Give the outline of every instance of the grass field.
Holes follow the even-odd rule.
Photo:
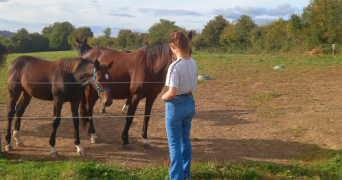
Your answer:
[[[318,55],[314,56],[279,54],[251,55],[215,54],[196,52],[191,56],[198,62],[199,74],[210,75],[213,81],[199,81],[199,88],[215,91],[226,90],[226,86],[237,89],[251,89],[249,82],[262,83],[262,87],[241,95],[250,101],[247,106],[251,109],[258,111],[278,110],[295,111],[336,106],[319,97],[303,98],[303,90],[299,91],[301,85],[308,84],[320,79],[327,80],[336,79],[337,83],[342,74],[342,56]],[[314,146],[286,165],[257,161],[251,161],[242,163],[218,162],[194,163],[192,167],[192,179],[199,179],[316,179],[342,179],[342,156],[341,151],[325,151]],[[0,159],[0,179],[166,179],[168,172],[167,165],[149,168],[143,167],[131,167],[116,166],[91,162],[38,162],[32,161],[8,160],[4,153]],[[9,64],[16,58],[23,55],[37,56],[49,60],[57,60],[63,57],[77,57],[77,51],[31,53],[25,54],[10,54],[7,60],[7,66],[0,71],[0,108],[5,108],[8,100],[6,81],[6,70]],[[196,97],[220,104],[220,98],[207,91],[199,91]],[[282,113],[275,113],[269,114],[265,113],[265,119],[270,119],[273,126],[279,123],[278,118]],[[307,129],[300,126],[292,129],[292,138],[299,138]],[[282,65],[287,68],[280,70],[274,70],[273,66]],[[288,87],[290,83],[292,87]],[[284,101],[276,101],[280,99]]]

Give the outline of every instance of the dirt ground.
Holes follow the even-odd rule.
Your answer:
[[[291,160],[309,156],[314,159],[315,153],[330,152],[339,152],[342,148],[342,139],[340,134],[342,127],[340,102],[342,102],[342,80],[338,79],[308,80],[302,81],[272,82],[263,81],[234,83],[225,83],[215,79],[198,84],[198,89],[194,94],[196,105],[196,114],[192,122],[191,137],[193,152],[193,162],[223,161],[240,162],[249,160],[264,161],[285,164]],[[164,104],[161,99],[161,92],[153,107],[152,116],[149,123],[148,136],[154,148],[145,150],[142,145],[141,133],[143,117],[135,117],[129,133],[129,139],[133,148],[132,150],[124,150],[122,146],[121,133],[125,123],[125,117],[106,118],[106,116],[124,116],[125,112],[120,111],[125,100],[115,100],[112,106],[108,108],[106,114],[99,114],[101,104],[97,103],[94,116],[104,116],[94,118],[95,127],[100,141],[98,144],[91,144],[89,136],[82,129],[80,135],[81,143],[86,153],[86,157],[77,157],[76,148],[73,143],[73,127],[71,119],[63,119],[58,129],[56,147],[59,154],[57,158],[49,157],[50,148],[48,143],[52,125],[52,118],[42,119],[22,120],[21,131],[21,137],[26,147],[17,147],[13,138],[14,151],[5,154],[7,158],[40,161],[55,160],[59,161],[80,160],[100,162],[110,164],[133,166],[153,166],[164,165],[169,162],[168,149],[164,116]],[[46,102],[33,99],[23,116],[43,116],[52,117],[52,102]],[[1,139],[1,152],[5,147],[5,133],[8,121],[2,118],[0,123]],[[69,104],[64,104],[62,116],[71,117]],[[144,114],[144,99],[140,103],[136,114]],[[6,115],[6,106],[2,105],[0,111],[1,116]],[[263,98],[268,94],[273,94],[272,98]],[[13,133],[14,121],[11,128]],[[270,110],[275,112],[263,112]]]

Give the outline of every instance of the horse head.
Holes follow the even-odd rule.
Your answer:
[[[86,37],[84,41],[80,41],[76,36],[76,47],[79,55],[81,58],[83,54],[89,50],[92,49],[87,43],[87,39]]]
[[[96,59],[94,63],[93,80],[94,83],[93,84],[94,88],[97,90],[99,98],[100,98],[105,106],[109,106],[112,104],[112,100],[110,86],[110,82],[112,82],[112,80],[109,70],[112,66],[113,65],[113,61],[106,65],[102,64],[101,65],[97,59]]]

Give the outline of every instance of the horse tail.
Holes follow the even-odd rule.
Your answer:
[[[0,43],[0,67],[4,67],[6,62],[6,58],[8,54],[8,51],[6,47]]]
[[[87,85],[86,88],[83,93],[82,99],[81,99],[79,108],[80,118],[82,122],[83,129],[86,130],[87,123],[89,122],[89,118],[85,117],[85,116],[89,115],[87,113],[87,109],[89,108],[87,104],[86,97],[85,95],[87,90],[89,89],[89,85]]]

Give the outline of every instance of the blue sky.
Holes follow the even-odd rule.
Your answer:
[[[295,13],[301,13],[304,7],[308,6],[310,0],[209,0],[120,0],[85,0],[81,1],[71,0],[0,0],[0,30],[6,30],[14,32],[21,28],[25,28],[30,32],[40,32],[44,27],[54,23],[68,21],[73,24],[76,28],[84,26],[90,27],[96,36],[103,35],[103,30],[109,27],[113,30],[111,35],[115,37],[120,29],[128,29],[139,32],[148,32],[148,28],[161,19],[167,19],[176,22],[177,25],[188,30],[193,29],[197,31],[201,31],[208,21],[214,18],[216,15],[223,14],[226,19],[233,21],[239,18],[243,13],[253,18],[256,23],[261,24],[269,23],[280,17],[287,19],[290,14]]]

